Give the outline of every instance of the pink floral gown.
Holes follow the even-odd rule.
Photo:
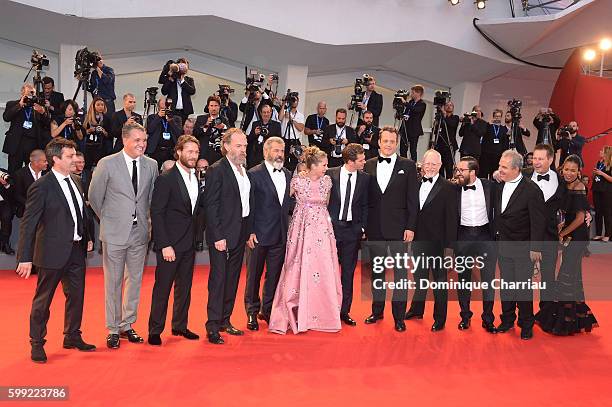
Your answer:
[[[269,327],[271,332],[285,334],[290,327],[294,334],[311,330],[330,332],[336,332],[341,329],[340,310],[342,299],[342,292],[335,237],[327,207],[327,203],[332,184],[330,177],[326,175],[317,181],[312,181],[308,178],[296,176],[291,180],[291,187],[295,190],[296,206],[289,226],[285,261],[274,298]]]

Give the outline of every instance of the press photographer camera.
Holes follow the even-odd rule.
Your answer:
[[[200,157],[205,158],[211,165],[222,158],[221,149],[221,139],[224,132],[228,127],[227,120],[220,115],[221,101],[218,95],[210,95],[207,100],[207,114],[197,116],[194,128],[193,134],[200,142],[201,148],[200,153]]]
[[[582,135],[578,134],[578,125],[576,121],[571,121],[565,126],[558,130],[557,137],[557,142],[554,148],[561,151],[560,156],[560,163],[563,163],[568,156],[575,154],[582,160],[582,150],[587,141]]]
[[[378,155],[378,141],[380,129],[372,123],[374,118],[373,113],[368,110],[363,113],[363,124],[359,125],[357,131],[358,143],[362,145],[367,159],[374,157]]]
[[[69,99],[64,102],[59,113],[51,122],[51,137],[56,137],[60,136],[73,141],[78,142],[84,139],[83,122],[83,114],[78,105],[75,101]]]
[[[243,113],[240,128],[247,134],[251,133],[253,121],[254,122],[260,119],[258,110],[261,103],[269,104],[273,108],[273,103],[268,94],[262,90],[263,88],[263,83],[265,79],[265,75],[260,73],[255,70],[248,71],[245,66],[245,95],[240,104],[239,109]]]
[[[36,50],[34,49],[32,53],[31,60],[30,62],[32,66],[32,69],[37,70],[42,70],[44,66],[45,67],[49,67],[49,60],[46,55],[40,53]]]
[[[505,116],[505,123],[508,130],[509,138],[509,149],[516,149],[523,157],[528,153],[524,142],[523,137],[530,137],[530,131],[524,127],[520,126],[520,121],[522,117],[521,110],[522,104],[521,100],[514,99],[507,101],[508,110]]]
[[[97,64],[101,59],[100,55],[96,52],[89,51],[87,47],[77,50],[75,57],[75,64],[74,77],[80,80],[89,79],[90,73],[91,71]]]
[[[336,122],[325,129],[323,137],[323,150],[327,152],[328,156],[329,168],[343,165],[342,152],[347,144],[357,142],[357,137],[354,129],[346,125],[347,110],[343,108],[337,108],[335,118]]]
[[[533,120],[533,124],[538,130],[538,134],[536,144],[546,144],[553,145],[554,141],[554,136],[560,126],[560,117],[550,108],[541,108],[539,112]]]
[[[321,148],[321,146],[323,131],[329,124],[329,120],[325,117],[327,109],[327,104],[323,101],[319,101],[317,104],[317,113],[312,114],[307,117],[305,123],[305,127],[304,132],[308,137],[309,144],[310,146],[314,145]]]
[[[235,90],[230,87],[230,85],[223,84],[219,84],[219,89],[217,92],[221,102],[220,115],[222,117],[227,121],[229,127],[235,127],[235,123],[238,115],[238,106],[235,102],[231,100],[230,95],[234,93]],[[207,112],[207,109],[204,110]]]
[[[175,61],[170,60],[165,63],[157,83],[162,84],[161,93],[173,101],[171,107],[174,113],[181,118],[181,124],[194,112],[191,98],[196,92],[196,90],[193,78],[187,76],[189,68],[189,62],[184,58],[180,58]]]
[[[450,96],[451,96],[450,92],[446,91],[437,90],[434,95],[433,104],[436,108],[438,108],[442,109],[450,100]]]
[[[292,92],[291,89],[288,89],[286,94],[282,100],[283,102],[284,109],[288,111],[291,110],[292,106],[298,102],[299,98],[299,93],[297,92]]]
[[[521,101],[516,99],[512,99],[507,102],[508,108],[513,120],[519,121],[522,117],[521,112],[522,103]]]
[[[152,114],[147,117],[146,126],[147,135],[148,135],[145,153],[150,157],[156,160],[158,164],[158,169],[167,160],[172,160],[174,157],[174,148],[178,139],[182,132],[181,124],[174,120],[171,114],[171,110],[172,102],[162,96],[158,102],[158,110],[157,114]]]
[[[247,150],[247,161],[248,169],[260,163],[264,159],[263,152],[263,145],[267,138],[274,136],[278,137],[282,136],[280,123],[272,119],[272,107],[267,104],[260,105],[260,114],[261,120],[253,122],[252,131],[247,136],[248,145]]]
[[[395,112],[394,116],[397,121],[402,119],[410,92],[404,89],[399,89],[395,92],[392,104],[393,108]]]
[[[366,88],[372,79],[369,74],[363,74],[361,78],[355,78],[354,90],[351,100],[348,107],[349,110],[360,112],[364,109],[363,103],[366,92]]]
[[[476,111],[471,111],[473,112],[468,112],[464,113],[462,118],[461,121],[462,124],[471,124],[477,118],[478,114]]]

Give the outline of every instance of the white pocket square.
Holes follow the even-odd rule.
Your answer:
[[[404,174],[405,173],[403,169],[402,169],[398,171],[398,174]]]

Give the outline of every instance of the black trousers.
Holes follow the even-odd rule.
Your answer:
[[[29,156],[31,152],[38,147],[36,138],[21,137],[19,143],[17,150],[14,154],[8,154],[8,171],[10,174],[14,174],[14,172],[25,165],[29,164]]]
[[[419,136],[415,136],[409,135],[405,138],[400,131],[400,155],[403,157],[411,158],[414,162],[418,161],[417,152],[418,143],[419,139]],[[410,157],[408,157],[408,150],[410,153]],[[406,141],[403,140],[406,138]]]
[[[604,198],[604,207],[605,209],[604,214],[605,232],[605,236],[606,236],[612,239],[612,191],[606,191]]]
[[[173,149],[169,147],[164,147],[162,148],[158,147],[154,152],[149,155],[150,158],[152,158],[157,161],[158,169],[161,168],[163,163],[168,160],[174,160],[173,153]]]
[[[84,153],[85,159],[85,169],[90,170],[94,166],[96,166],[98,162],[103,156],[103,146],[102,142],[94,143],[89,142],[85,144],[85,149]]]
[[[384,312],[386,296],[386,287],[382,286],[386,279],[385,272],[378,273],[372,267],[371,271],[372,281],[372,294],[373,298],[372,307],[372,314],[378,316],[383,316]],[[398,248],[405,245],[400,241],[388,242],[378,241],[368,243],[370,259],[377,257],[393,256],[397,253],[404,253]],[[392,314],[395,321],[402,321],[405,317],[407,302],[407,290],[403,289],[394,289],[392,292]],[[407,270],[403,268],[393,268],[394,278],[394,282],[398,283],[403,280],[407,280]]]
[[[251,252],[247,260],[247,277],[244,298],[246,311],[247,315],[254,315],[260,313],[268,317],[270,316],[274,297],[285,258],[286,243],[281,242],[275,245],[265,246],[257,244]],[[262,295],[262,299],[260,296],[260,290],[261,280],[264,269],[264,264],[266,269]]]
[[[230,324],[230,318],[233,311],[244,254],[247,237],[247,231],[246,218],[242,218],[241,231],[238,245],[234,248],[222,252],[215,249],[214,242],[207,242],[209,246],[210,268],[208,283],[208,296],[207,311],[208,319],[206,323],[207,332],[212,333],[218,332],[220,328],[225,327]]]
[[[496,257],[496,246],[490,235],[489,224],[478,227],[470,227],[460,226],[458,230],[458,238],[456,252],[456,256],[468,256],[475,258],[482,255],[484,266],[479,270],[480,276],[480,281],[488,284],[486,289],[482,289],[482,294],[483,310],[481,316],[483,322],[490,324],[494,322],[494,317],[493,310],[495,293],[491,285],[495,275]],[[467,289],[459,289],[457,291],[460,308],[460,317],[463,319],[469,319],[474,315],[470,308],[471,291]],[[464,283],[472,281],[472,269],[467,269],[458,274],[459,280]]]
[[[30,316],[30,333],[31,343],[44,343],[47,332],[47,324],[50,314],[50,306],[56,289],[60,281],[66,298],[65,307],[64,335],[68,337],[79,337],[81,325],[84,299],[85,275],[85,251],[80,242],[74,242],[70,256],[65,266],[59,269],[50,269],[37,266],[38,278]]]
[[[339,260],[341,272],[342,296],[341,315],[348,315],[351,308],[353,297],[354,275],[358,259],[358,254],[360,246],[360,240],[361,236],[353,236],[357,239],[351,240],[336,240],[337,253]],[[350,238],[354,232],[348,228],[340,227],[335,227],[335,235]]]
[[[195,259],[195,252],[193,248],[184,252],[175,252],[176,257],[175,261],[171,262],[165,261],[160,250],[156,252],[157,265],[155,273],[155,281],[152,294],[152,300],[151,311],[149,321],[149,334],[154,335],[159,335],[163,332],[166,320],[170,291],[174,283],[174,295],[172,321],[172,330],[179,331],[186,331],[188,324],[188,313],[190,305],[194,263]]]
[[[8,243],[12,232],[12,228],[13,210],[9,202],[5,200],[0,201],[0,243]]]
[[[195,241],[199,243],[203,243],[204,241],[205,218],[205,214],[204,211],[199,211],[197,215],[195,220],[196,224]]]
[[[603,236],[604,216],[607,209],[605,205],[605,199],[606,191],[593,191],[593,202],[595,211],[595,215],[594,220],[596,231],[596,236]],[[606,234],[610,233],[606,228]],[[605,182],[604,180],[599,182]]]
[[[479,176],[485,178],[491,179],[493,175],[494,171],[498,169],[499,165],[499,161],[502,153],[492,152],[483,152],[481,156],[479,161],[480,167]]]
[[[437,258],[441,259],[434,261],[430,261],[431,264],[415,268],[414,275],[414,279],[416,285],[414,294],[409,311],[417,315],[423,315],[425,310],[425,302],[427,293],[427,289],[421,288],[421,281],[429,281],[430,270],[435,283],[447,282],[447,271],[443,266],[443,260],[444,252],[442,247],[436,242],[412,242],[413,255],[422,257],[422,262],[425,262],[426,257]],[[433,314],[435,322],[445,324],[447,315],[448,293],[447,288],[438,288],[433,290],[434,300],[434,310]]]
[[[534,325],[533,302],[533,291],[530,287],[518,290],[509,289],[502,287],[500,292],[502,303],[502,309],[501,320],[503,324],[513,324],[516,319],[516,310],[518,307],[518,325],[522,328],[530,328]],[[500,269],[501,279],[507,282],[526,282],[533,274],[533,264],[530,259],[528,251],[511,256],[507,256],[499,255],[498,260]]]

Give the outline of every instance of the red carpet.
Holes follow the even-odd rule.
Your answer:
[[[475,317],[470,331],[458,332],[458,303],[451,302],[446,330],[435,334],[430,332],[432,304],[428,303],[424,321],[407,321],[407,332],[400,334],[394,331],[389,306],[384,321],[372,327],[362,323],[371,306],[357,294],[352,313],[358,324],[357,328],[345,327],[338,335],[313,332],[299,335],[277,336],[264,330],[237,338],[225,335],[225,346],[213,346],[204,339],[194,342],[170,336],[168,323],[161,348],[122,342],[120,350],[110,351],[105,346],[103,279],[101,269],[90,269],[88,273],[83,326],[84,339],[99,346],[95,353],[81,353],[62,349],[63,296],[59,287],[52,308],[46,350],[50,361],[45,365],[36,365],[29,360],[28,319],[36,279],[20,280],[10,271],[0,272],[0,281],[3,287],[0,305],[3,329],[0,338],[0,386],[69,386],[71,405],[123,405],[127,406],[210,405],[242,406],[269,403],[292,405],[390,405],[395,402],[405,405],[480,405],[513,406],[520,405],[589,406],[610,405],[610,367],[612,363],[612,302],[589,302],[601,326],[592,333],[563,338],[553,337],[536,328],[533,341],[520,341],[517,329],[506,334],[492,335],[485,333],[479,323],[480,303],[474,304]],[[207,267],[199,267],[195,272],[189,328],[204,336]],[[154,272],[150,269],[145,274],[139,320],[134,328],[146,338]],[[232,322],[244,330],[246,321],[242,300],[244,273]],[[602,256],[595,255],[585,261],[585,270],[606,269],[609,264]]]

